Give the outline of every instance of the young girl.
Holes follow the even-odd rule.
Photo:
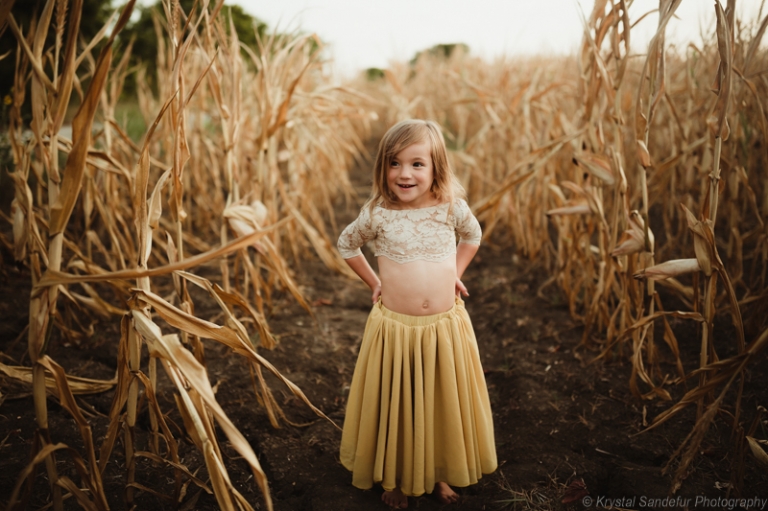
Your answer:
[[[449,485],[463,487],[476,483],[482,475],[493,472],[497,466],[490,404],[472,325],[459,295],[470,296],[460,278],[479,248],[481,229],[465,201],[458,197],[463,191],[450,168],[442,132],[434,122],[408,119],[393,126],[381,140],[375,164],[372,194],[356,220],[342,232],[337,246],[348,264],[372,290],[373,307],[367,322],[350,389],[340,449],[341,463],[353,473],[353,485],[364,490],[379,482],[385,490],[381,500],[395,508],[407,508],[407,497],[433,492],[444,505],[459,500]],[[369,266],[359,247],[373,240],[380,277]]]

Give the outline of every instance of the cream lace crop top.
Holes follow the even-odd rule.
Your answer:
[[[451,209],[449,202],[421,209],[397,210],[386,209],[377,203],[372,212],[366,205],[361,211],[357,219],[345,228],[338,241],[338,249],[344,259],[349,259],[362,254],[360,247],[369,241],[373,241],[374,255],[384,256],[398,263],[406,263],[418,260],[439,262],[456,253],[456,232],[459,236],[459,243],[479,245],[481,240],[481,227],[464,200],[456,199]]]

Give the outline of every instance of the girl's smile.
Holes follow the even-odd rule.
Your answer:
[[[398,198],[398,206],[407,209],[416,209],[433,205],[434,199],[431,189],[434,178],[433,166],[431,152],[431,144],[425,140],[411,145],[398,152],[390,161],[387,173],[387,183],[389,190]]]

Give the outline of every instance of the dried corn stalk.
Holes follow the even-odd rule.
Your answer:
[[[361,153],[368,115],[364,97],[330,85],[315,51],[320,42],[312,36],[274,34],[243,52],[222,2],[199,1],[191,12],[183,12],[178,2],[164,3],[164,16],[158,15],[157,91],[138,79],[138,105],[149,127],[139,143],[131,139],[115,117],[129,63],[130,44],[113,64],[113,42],[130,16],[134,2],[127,3],[117,20],[79,51],[76,44],[82,1],[47,1],[31,35],[24,34],[4,3],[0,13],[0,26],[7,20],[20,45],[10,131],[15,160],[14,252],[32,268],[34,290],[30,306],[29,350],[33,368],[1,368],[13,378],[32,381],[39,428],[38,450],[13,493],[10,506],[25,505],[21,484],[37,463],[46,463],[54,509],[61,509],[67,492],[87,509],[108,509],[100,478],[119,435],[124,434],[127,502],[134,503],[133,488],[154,491],[136,483],[136,460],[142,457],[165,463],[174,474],[174,501],[179,505],[190,482],[215,495],[222,509],[252,509],[232,486],[214,432],[213,417],[250,466],[271,510],[267,481],[251,449],[215,400],[205,370],[202,339],[214,339],[243,356],[262,383],[256,390],[275,427],[285,418],[260,375],[263,367],[274,374],[321,416],[299,389],[259,355],[241,318],[247,316],[265,348],[275,344],[263,314],[274,292],[290,293],[309,310],[290,267],[311,249],[334,269],[345,267],[329,243],[328,228],[335,229],[332,202],[352,195],[346,169]],[[72,395],[94,389],[97,383],[74,379],[45,354],[54,330],[77,337],[77,325],[68,325],[69,308],[84,306],[105,320],[122,318],[117,380],[97,385],[116,386],[109,427],[98,457],[89,427]],[[158,361],[179,390],[178,410],[206,461],[210,484],[193,475],[197,468],[184,466],[155,394]],[[55,394],[79,426],[85,447],[84,455],[53,441],[47,429],[46,391]],[[187,285],[203,286],[222,311],[227,325],[217,325],[197,317]],[[73,124],[71,141],[60,133],[70,95],[85,80],[80,66],[87,61],[93,69]],[[142,393],[149,408],[152,434],[148,452],[137,447],[134,432]],[[70,457],[82,476],[78,484],[57,473],[55,455]],[[220,262],[221,274],[219,285],[189,272],[210,261]],[[24,143],[20,109],[26,100],[32,105],[31,143]],[[176,330],[163,334],[152,320],[153,311]],[[112,30],[97,60],[90,54],[95,44]],[[57,36],[52,50],[45,47],[46,34],[53,23]],[[110,302],[103,291],[127,301],[129,310]],[[156,291],[172,288],[171,302],[160,298]],[[147,367],[140,364],[145,345],[150,355]],[[31,95],[26,98],[23,83],[31,76]],[[57,168],[60,153],[67,156],[64,169]]]

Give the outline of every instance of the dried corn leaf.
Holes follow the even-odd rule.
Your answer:
[[[701,271],[700,262],[696,259],[677,259],[675,260],[670,260],[660,264],[648,267],[633,274],[634,279],[652,279],[650,280],[664,279],[689,273]]]
[[[82,395],[96,394],[110,390],[117,384],[117,376],[111,380],[100,380],[67,375],[66,377],[69,387],[73,394]],[[0,371],[12,378],[31,385],[32,383],[32,368],[21,366],[10,366],[0,363]],[[49,393],[56,394],[56,382],[49,372],[46,376],[45,382],[46,388]]]
[[[248,246],[263,237],[271,231],[283,226],[286,222],[285,219],[264,229],[235,240],[225,245],[188,258],[182,261],[155,268],[145,269],[122,270],[114,272],[105,272],[92,275],[77,275],[48,270],[41,279],[36,287],[46,287],[54,285],[88,282],[120,281],[165,275],[178,271],[185,270],[201,265]]]
[[[246,440],[225,414],[216,400],[205,369],[178,341],[162,335],[159,328],[141,312],[133,311],[133,317],[134,325],[144,338],[151,350],[166,361],[186,379],[187,384],[199,394],[208,409],[213,415],[237,452],[241,454],[251,467],[254,477],[261,488],[269,509],[271,509],[271,499],[265,475],[255,454]],[[205,458],[216,458],[209,449],[210,444],[206,443],[204,447]],[[209,473],[213,478],[216,471],[214,467],[209,465]],[[183,313],[177,310],[174,316],[178,319],[183,319]],[[227,473],[222,465],[218,470],[219,476]],[[148,293],[143,293],[145,298]]]
[[[220,326],[195,317],[180,310],[153,293],[148,291],[136,290],[137,298],[154,307],[156,312],[167,322],[173,326],[194,335],[215,340],[231,348],[237,353],[266,368],[280,380],[316,414],[332,423],[334,422],[311,403],[303,392],[293,383],[282,375],[272,364],[257,353],[250,342],[240,337],[234,329],[228,326]]]
[[[109,509],[100,472],[97,468],[98,466],[90,423],[83,415],[70,387],[68,378],[62,367],[46,355],[38,359],[38,363],[45,367],[53,376],[55,383],[55,390],[61,404],[72,416],[80,430],[89,465],[81,467],[81,477],[88,490],[96,510],[105,511]]]
[[[23,484],[34,470],[36,466],[48,458],[53,453],[60,450],[67,450],[70,452],[74,452],[65,443],[58,443],[56,444],[48,444],[41,447],[27,466],[20,473],[16,483],[9,499],[7,509],[14,509],[19,501],[19,494]]]
[[[710,221],[701,221],[697,220],[691,211],[683,205],[681,205],[684,211],[689,229],[694,233],[694,250],[696,254],[696,258],[701,269],[707,276],[711,275],[716,256],[714,246],[714,234],[712,231],[712,226]]]
[[[96,111],[100,101],[101,92],[106,82],[112,59],[112,44],[117,34],[127,22],[131,14],[136,0],[129,0],[124,7],[120,17],[104,47],[99,57],[88,91],[72,121],[73,147],[67,159],[63,175],[60,193],[55,204],[51,205],[49,229],[50,235],[62,233],[65,228],[73,209],[80,191],[83,176],[89,147],[91,142],[91,129]]]
[[[757,440],[750,436],[746,436],[750,449],[752,453],[758,461],[759,463],[768,468],[768,454],[760,444]]]
[[[66,110],[70,103],[71,94],[76,70],[75,62],[77,50],[77,42],[80,31],[79,29],[82,12],[83,0],[73,0],[69,8],[69,19],[67,31],[67,37],[64,47],[64,55],[62,60],[63,66],[58,81],[59,87],[53,117],[53,124],[52,129],[53,133],[59,133],[65,118]],[[111,23],[107,22],[101,30],[106,30]]]
[[[579,200],[577,201],[569,201],[569,205],[549,210],[546,212],[547,216],[561,216],[568,215],[591,214],[592,211],[587,200]]]
[[[167,169],[158,180],[151,194],[148,205],[148,218],[149,226],[153,229],[158,228],[160,218],[162,214],[162,204],[161,200],[162,196],[162,191],[167,181],[171,175],[171,169]]]
[[[655,239],[652,231],[648,228],[648,235],[650,247],[646,247],[645,238],[645,224],[643,219],[638,211],[632,211],[629,216],[629,224],[628,229],[623,232],[618,244],[610,254],[613,256],[627,255],[647,250],[653,251],[655,244]]]
[[[593,175],[598,178],[606,184],[610,186],[614,185],[616,181],[610,162],[607,157],[592,153],[583,153],[581,154],[576,154],[574,157],[577,161]]]
[[[645,142],[641,139],[636,140],[637,156],[638,160],[643,167],[647,169],[652,166],[650,154]]]
[[[713,128],[715,137],[720,138],[724,141],[728,140],[730,132],[727,119],[730,102],[732,83],[732,42],[731,31],[733,27],[728,27],[728,21],[718,0],[715,5],[717,22],[716,29],[718,48],[721,62],[718,71],[720,83],[716,105],[713,114],[714,120],[709,124]]]

